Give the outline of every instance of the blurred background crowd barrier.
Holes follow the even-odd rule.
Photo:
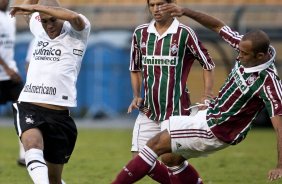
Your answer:
[[[128,106],[132,99],[132,94],[130,81],[129,64],[131,40],[132,33],[137,25],[148,22],[151,18],[147,9],[145,0],[71,0],[61,0],[62,5],[85,15],[90,21],[92,25],[92,30],[85,56],[83,60],[77,85],[78,89],[78,107],[71,110],[74,117],[92,117],[96,118],[105,117],[115,117],[126,113]],[[178,0],[178,4],[197,10],[204,11],[221,19],[233,28],[243,33],[252,29],[262,29],[269,34],[272,42],[277,51],[276,64],[280,77],[282,73],[282,1],[278,0],[256,0],[242,1],[238,0],[234,1],[230,0]],[[215,94],[224,80],[227,74],[232,66],[232,62],[236,56],[233,50],[214,33],[198,24],[192,20],[185,17],[179,20],[193,28],[196,32],[200,40],[205,44],[216,63],[216,79]],[[25,58],[28,45],[32,37],[25,22],[21,17],[17,17],[17,36],[15,57],[23,77],[25,79]],[[202,78],[201,69],[195,62],[188,80],[191,92],[192,102],[197,102],[201,95],[202,85],[196,78]],[[11,114],[10,107],[10,103],[5,106],[0,106],[0,115],[7,115]]]

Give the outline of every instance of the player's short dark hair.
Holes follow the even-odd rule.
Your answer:
[[[250,40],[252,43],[253,52],[256,54],[260,52],[267,53],[269,48],[270,42],[270,40],[268,36],[264,31],[260,30],[254,30],[245,34],[242,39],[243,41]]]

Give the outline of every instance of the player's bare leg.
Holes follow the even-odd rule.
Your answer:
[[[23,146],[20,140],[19,141],[19,157],[17,161],[17,162],[19,166],[26,166],[25,161],[25,151]]]
[[[43,138],[41,133],[39,129],[34,128],[26,131],[22,133],[21,139],[24,147],[26,151],[25,155],[25,159],[28,172],[30,176],[35,184],[49,184],[48,172],[48,168],[44,159],[43,154]]]
[[[48,177],[49,175],[50,184],[61,184],[63,182],[61,178],[63,169],[63,166],[65,165],[61,164],[54,164],[47,162],[48,170]]]
[[[165,130],[158,134],[147,142],[147,144],[141,152],[128,163],[118,175],[113,183],[114,184],[130,184],[135,182],[139,180],[149,173],[154,166],[155,161],[156,162],[158,157],[166,153],[171,153],[171,143],[170,136],[167,130]],[[173,164],[177,166],[169,168],[173,171],[171,172],[176,172],[170,179],[171,183],[186,183],[188,182],[192,184],[196,184],[202,180],[199,178],[198,174],[194,168],[188,164],[188,162],[182,157],[178,157],[180,158],[173,160]]]

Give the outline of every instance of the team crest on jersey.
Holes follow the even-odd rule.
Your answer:
[[[179,47],[178,49],[178,45],[174,43],[175,44],[172,44],[170,49],[172,53],[173,54],[174,54],[178,53]]]
[[[252,85],[255,81],[257,77],[255,75],[251,75],[247,80],[248,81],[246,81],[248,85]]]

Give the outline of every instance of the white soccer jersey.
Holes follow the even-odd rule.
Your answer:
[[[15,42],[16,24],[15,26],[16,20],[10,16],[8,12],[4,12],[0,11],[0,56],[9,67],[15,71],[18,72],[18,71],[15,60],[14,59],[14,46]],[[6,73],[1,65],[0,66],[0,81],[9,80],[10,78]]]
[[[72,107],[76,107],[76,95],[77,97],[76,84],[83,56],[85,52],[90,31],[90,24],[86,17],[80,15],[84,20],[86,24],[85,30],[79,31],[74,30],[68,21],[65,21],[60,35],[54,39],[51,40],[44,30],[41,24],[39,14],[36,13],[32,15],[30,22],[30,28],[35,37],[35,43],[33,47],[33,51],[29,66],[28,72],[25,85],[19,97],[19,101],[43,103],[62,106]]]
[[[30,42],[28,48],[25,60],[28,64],[29,63],[33,54],[33,46],[35,43],[35,38],[33,38]]]

